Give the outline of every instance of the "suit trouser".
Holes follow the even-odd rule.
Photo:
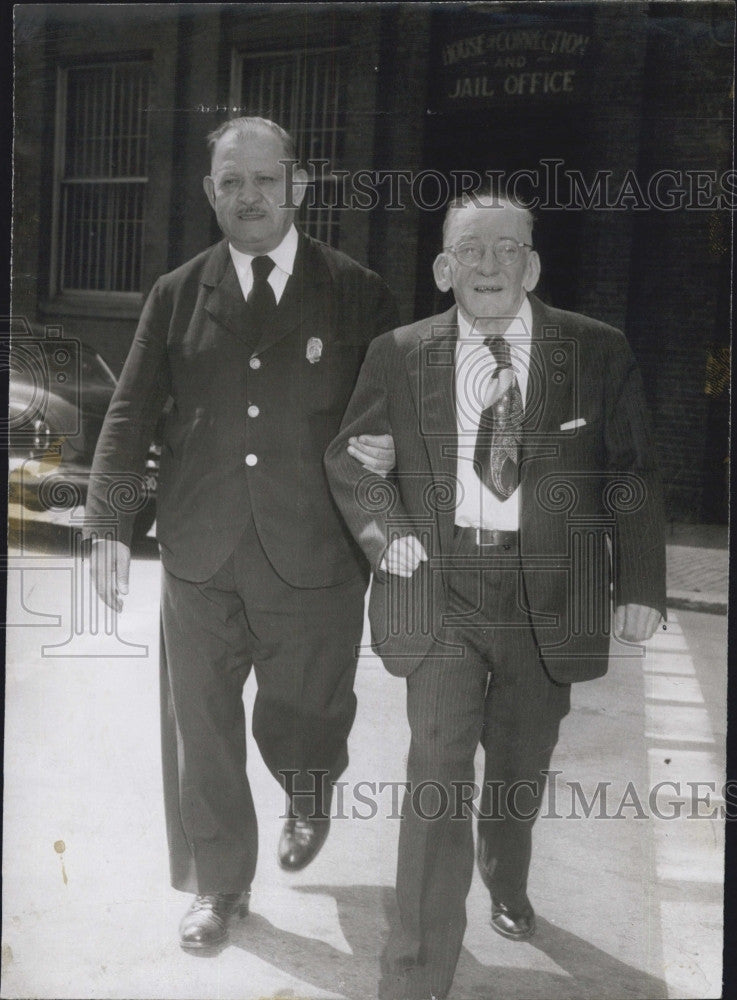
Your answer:
[[[258,846],[256,816],[246,771],[245,720],[242,691],[253,664],[258,685],[253,711],[252,732],[267,767],[291,795],[291,804],[300,815],[320,814],[321,771],[326,773],[325,782],[336,780],[348,764],[347,740],[355,714],[356,649],[361,639],[365,582],[362,574],[334,587],[311,589],[291,588],[272,570],[251,521],[234,552],[212,578],[201,584],[180,580],[164,570],[162,578],[161,679],[162,744],[165,805],[172,885],[180,890],[198,893],[240,891],[249,888],[255,872]]]
[[[552,682],[543,666],[525,606],[519,560],[515,555],[501,557],[475,549],[458,550],[461,556],[478,557],[478,569],[458,570],[447,575],[450,585],[445,623],[437,626],[435,635],[461,648],[462,656],[445,655],[439,644],[407,679],[407,708],[411,734],[407,776],[409,785],[400,829],[397,888],[402,931],[390,952],[396,960],[419,963],[410,973],[408,996],[445,996],[451,984],[466,927],[465,903],[473,872],[473,840],[470,810],[461,803],[474,795],[474,755],[480,739],[484,743],[486,763],[484,781],[492,783],[493,794],[480,797],[489,818],[478,820],[485,863],[489,871],[489,886],[494,897],[515,906],[525,900],[530,860],[532,818],[543,794],[546,770],[558,737],[559,724],[570,708],[570,686]],[[421,798],[416,790],[426,782]]]

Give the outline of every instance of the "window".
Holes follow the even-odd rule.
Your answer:
[[[256,115],[274,120],[293,136],[302,162],[314,182],[308,190],[300,212],[301,227],[311,236],[337,247],[339,236],[339,195],[335,188],[337,178],[330,172],[340,166],[345,128],[346,48],[321,48],[319,49],[237,55],[234,62],[233,103],[244,116]]]
[[[61,295],[138,295],[141,290],[144,211],[148,158],[147,109],[149,101],[150,67],[143,61],[130,61],[71,66],[60,70],[56,154],[57,180],[52,288]]]

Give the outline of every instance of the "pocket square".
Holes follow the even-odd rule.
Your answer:
[[[569,430],[584,426],[587,424],[585,418],[576,418],[576,419],[565,422],[560,425],[560,431]]]

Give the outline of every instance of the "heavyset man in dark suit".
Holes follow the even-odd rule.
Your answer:
[[[115,485],[140,470],[167,397],[173,400],[163,432],[156,532],[163,560],[161,669],[163,769],[172,885],[197,895],[179,929],[183,948],[202,948],[222,943],[233,914],[245,912],[257,854],[256,816],[246,773],[242,688],[253,663],[258,684],[251,729],[267,766],[288,793],[291,809],[279,845],[279,863],[294,871],[313,859],[328,832],[331,784],[347,766],[347,739],[357,707],[353,687],[368,570],[330,495],[323,465],[324,450],[337,431],[369,341],[396,324],[395,303],[380,278],[340,253],[297,232],[294,221],[308,175],[296,170],[292,139],[276,124],[259,119],[232,119],[209,137],[213,163],[203,185],[225,239],[157,281],[149,296],[97,445],[86,511],[86,534],[93,537],[92,576],[99,595],[118,611],[127,592],[132,518],[114,507]],[[351,442],[350,454],[379,472],[393,467],[391,440]],[[103,538],[110,523],[117,523],[117,539]]]
[[[373,340],[339,434],[326,456],[329,479],[339,506],[375,570],[369,607],[374,648],[391,672],[406,677],[411,740],[407,771],[408,787],[400,829],[397,884],[401,929],[390,941],[382,996],[444,998],[450,988],[466,925],[465,903],[474,864],[469,801],[479,813],[477,859],[491,897],[492,927],[508,938],[525,939],[534,932],[534,912],[526,894],[532,832],[560,722],[570,708],[570,684],[606,673],[610,638],[610,578],[614,588],[614,631],[626,642],[642,642],[652,635],[664,612],[664,541],[659,489],[642,385],[632,354],[621,332],[584,316],[549,308],[531,294],[541,272],[529,212],[513,201],[490,194],[467,196],[448,211],[433,275],[441,291],[453,290],[457,307]],[[345,454],[346,442],[356,434],[392,434],[397,458],[395,477],[380,481]],[[486,763],[480,803],[474,796],[474,753],[481,739]]]

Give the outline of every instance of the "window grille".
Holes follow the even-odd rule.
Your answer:
[[[318,49],[238,55],[235,64],[234,92],[240,115],[255,115],[271,119],[287,130],[294,138],[300,159],[308,172],[311,182],[300,210],[300,225],[309,235],[334,246],[338,245],[341,194],[337,186],[340,180],[331,172],[340,166],[345,129],[346,48],[322,48]]]
[[[150,70],[148,63],[133,61],[68,67],[61,72],[59,125],[61,134],[57,138],[59,188],[57,231],[56,279],[58,292],[117,293],[139,293],[141,289],[145,195],[148,173],[147,109],[149,104]]]

